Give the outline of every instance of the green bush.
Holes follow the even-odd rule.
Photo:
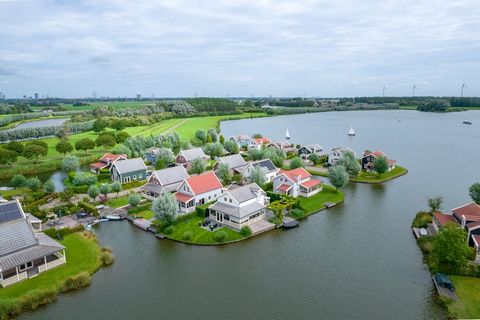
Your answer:
[[[102,247],[101,250],[101,254],[100,256],[102,263],[103,266],[108,266],[112,264],[115,260],[115,258],[111,251],[111,249],[107,247]]]
[[[247,226],[242,228],[241,227],[240,234],[241,234],[246,237],[251,236],[252,234],[252,233],[251,229]]]
[[[197,206],[195,210],[197,215],[200,217],[206,217],[206,215],[207,209],[201,206]]]
[[[432,223],[433,216],[432,214],[428,212],[421,211],[417,213],[413,221],[411,226],[414,227],[421,228],[425,228],[427,227],[429,223]]]
[[[31,291],[27,294],[23,296],[18,300],[23,310],[34,310],[41,306],[52,302],[56,300],[57,296],[57,291],[54,289],[44,289],[42,290],[36,289]]]
[[[305,211],[301,209],[297,208],[293,209],[292,208],[290,215],[295,219],[301,219],[305,217]]]
[[[267,182],[263,185],[263,189],[266,191],[272,191],[273,189],[273,182]]]
[[[182,235],[182,240],[186,241],[190,241],[192,239],[193,235],[194,234],[190,231],[185,231]]]
[[[168,226],[163,229],[163,232],[165,235],[169,235],[173,233],[174,231],[174,227],[172,226]]]
[[[87,212],[94,215],[98,215],[99,213],[97,208],[93,205],[89,203],[82,201],[78,203],[78,206],[82,208]]]
[[[87,273],[89,272],[83,272],[79,274],[78,275],[67,278],[63,283],[59,289],[62,293],[68,292],[79,289],[79,288],[83,288],[89,285],[91,281],[91,276]]]
[[[129,214],[135,214],[146,210],[150,210],[151,209],[151,205],[152,204],[148,203],[147,204],[140,206],[137,207],[129,210],[128,211]]]
[[[227,233],[221,230],[214,232],[214,240],[218,242],[225,242],[227,238]]]
[[[277,217],[275,216],[271,218],[270,217],[269,222],[275,224],[277,226],[278,226],[283,222]]]
[[[277,201],[282,199],[282,196],[280,194],[272,192],[273,191],[267,191],[267,196],[270,197],[270,202],[272,202]]]
[[[45,230],[44,231],[45,234],[52,238],[62,238],[69,234],[82,231],[84,230],[84,226],[83,225],[79,225],[77,226],[72,228],[68,227],[56,230],[57,229],[52,228]]]
[[[75,194],[83,194],[87,193],[89,186],[69,186],[67,190]]]

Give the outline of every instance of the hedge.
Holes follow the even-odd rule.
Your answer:
[[[98,215],[99,214],[98,209],[93,205],[82,201],[78,203],[78,206],[82,208],[87,212],[94,215]]]
[[[78,226],[72,228],[68,227],[56,230],[55,228],[51,228],[43,231],[45,234],[52,238],[62,238],[69,234],[85,230],[83,225],[76,225]]]

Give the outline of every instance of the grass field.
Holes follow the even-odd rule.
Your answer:
[[[221,231],[225,232],[227,236],[224,242],[228,242],[244,238],[243,235],[229,228],[225,227],[219,229],[213,232],[204,229],[198,226],[204,219],[194,214],[187,218],[179,219],[173,226],[174,231],[171,235],[167,235],[168,238],[188,243],[195,244],[219,244],[214,238],[215,233]],[[192,235],[191,239],[188,240],[184,240],[184,234],[189,231]]]
[[[454,318],[476,319],[480,318],[480,278],[466,277],[462,276],[450,275],[456,289],[456,292],[460,299],[461,300],[452,302],[447,305],[449,311]]]
[[[379,173],[372,172],[368,172],[362,171],[358,176],[354,178],[350,178],[350,181],[354,182],[371,183],[380,183],[388,181],[403,175],[407,173],[409,171],[403,167],[397,166],[389,172],[384,173],[381,175],[377,174]]]
[[[314,213],[319,211],[325,209],[324,203],[329,202],[338,203],[344,201],[344,195],[341,191],[337,191],[334,187],[327,185],[323,185],[323,190],[315,195],[308,198],[303,197],[299,197],[300,206],[305,212],[307,216]]]
[[[136,108],[149,105],[152,105],[159,101],[97,101],[95,102],[89,102],[89,105],[81,106],[74,106],[71,104],[62,104],[61,106],[70,111],[80,110],[78,111],[86,110],[92,110],[99,106],[106,106],[111,107],[116,109],[129,108]],[[40,110],[44,107],[32,107],[33,110]]]
[[[117,208],[122,207],[128,205],[128,200],[129,196],[127,195],[128,196],[117,197],[119,198],[110,199],[106,204],[111,207],[113,208]]]
[[[30,291],[40,289],[55,289],[63,283],[66,278],[73,276],[85,271],[91,274],[101,267],[100,252],[100,248],[97,243],[84,237],[81,233],[75,233],[66,236],[61,242],[66,248],[66,253],[67,263],[64,265],[43,273],[36,277],[13,285],[6,288],[0,288],[0,300],[3,298],[18,298],[26,294]]]

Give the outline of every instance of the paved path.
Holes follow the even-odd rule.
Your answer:
[[[117,197],[117,193],[111,193],[107,194],[108,199],[112,199],[128,195],[132,192],[135,193],[139,193],[141,187],[137,187],[132,189],[124,190],[120,191]],[[77,194],[71,198],[71,202],[76,204],[81,201],[84,197],[89,197],[89,195],[87,194]]]
[[[184,120],[169,128],[163,132],[162,133],[162,134],[172,131],[177,128],[183,124],[187,121],[188,121],[188,119],[184,119]]]

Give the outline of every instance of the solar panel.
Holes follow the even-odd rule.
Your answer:
[[[0,205],[0,223],[3,223],[23,218],[22,214],[18,205],[17,202],[9,202],[1,204]]]

